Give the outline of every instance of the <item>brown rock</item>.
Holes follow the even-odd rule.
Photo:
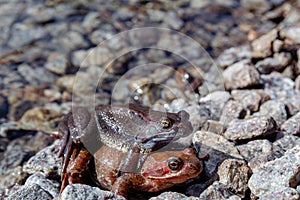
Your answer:
[[[277,38],[278,34],[278,30],[277,29],[273,29],[268,33],[260,37],[252,42],[252,56],[255,58],[261,58],[269,56],[272,54],[272,45],[273,41]]]

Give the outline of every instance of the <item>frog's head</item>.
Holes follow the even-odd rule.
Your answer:
[[[180,151],[165,151],[152,153],[146,160],[143,165],[141,173],[144,178],[148,180],[157,181],[171,184],[175,184],[184,182],[189,179],[197,177],[201,173],[203,169],[202,161],[196,157],[195,152],[193,148],[187,148]]]

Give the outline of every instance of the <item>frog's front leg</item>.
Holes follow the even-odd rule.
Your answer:
[[[62,172],[62,183],[60,193],[61,193],[68,184],[79,183],[85,183],[86,179],[89,175],[89,170],[88,172],[89,167],[89,163],[92,158],[92,155],[86,149],[80,148],[74,148],[70,157],[70,160],[66,169],[65,172]]]
[[[137,188],[144,184],[145,183],[145,179],[139,174],[131,173],[126,173],[117,178],[113,185],[111,190],[114,194],[115,195],[120,195],[126,198],[128,198],[128,191],[130,191],[132,189]]]

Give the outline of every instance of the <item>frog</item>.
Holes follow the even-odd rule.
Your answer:
[[[203,170],[203,161],[201,160],[207,158],[197,158],[195,149],[192,147],[188,147],[181,150],[168,150],[153,152],[148,155],[139,173],[131,173],[133,172],[123,173],[120,177],[117,170],[124,156],[124,152],[104,145],[92,156],[87,150],[80,150],[80,154],[83,158],[77,157],[75,161],[76,165],[73,164],[69,166],[67,173],[73,174],[72,179],[70,179],[71,183],[84,183],[81,179],[83,174],[88,175],[89,166],[87,160],[93,157],[93,164],[90,168],[94,169],[96,179],[95,184],[101,188],[107,189],[113,192],[113,197],[120,195],[128,199],[129,191],[156,192],[165,190],[175,185],[197,177]]]
[[[59,156],[63,157],[61,193],[69,183],[79,182],[83,182],[82,178],[83,174],[87,172],[88,167],[96,152],[104,146],[107,146],[111,151],[115,150],[124,154],[121,161],[116,169],[118,176],[132,172],[140,172],[144,162],[149,154],[162,148],[179,138],[188,136],[193,132],[193,128],[189,120],[189,114],[183,110],[176,113],[156,111],[144,106],[135,104],[127,105],[103,105],[97,106],[92,112],[83,107],[77,108],[65,116],[64,120],[59,124],[59,131],[62,138],[62,143]],[[80,169],[76,167],[80,165]]]

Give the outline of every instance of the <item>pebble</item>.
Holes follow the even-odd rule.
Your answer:
[[[243,106],[241,102],[233,100],[229,100],[225,105],[222,110],[221,116],[219,121],[227,125],[229,122],[235,119],[243,119],[246,115],[246,111]]]
[[[254,65],[248,60],[242,60],[230,66],[224,70],[223,75],[225,87],[229,90],[241,88],[246,88],[252,86],[254,86],[260,84],[260,76]]]
[[[290,134],[297,135],[299,135],[300,133],[300,112],[298,112],[298,113],[290,118],[281,125],[281,130],[283,130]]]
[[[150,198],[149,200],[163,200],[167,199],[178,200],[198,200],[198,198],[194,197],[188,197],[180,193],[174,192],[165,192],[155,197]]]
[[[231,191],[235,194],[240,196],[245,197],[246,193],[248,189],[247,183],[252,173],[246,162],[241,160],[233,159],[225,159],[220,165],[217,172],[219,176],[219,182],[223,184]]]
[[[250,178],[248,185],[251,191],[255,196],[259,197],[268,193],[272,193],[277,192],[287,187],[296,187],[300,180],[299,179],[300,167],[299,169],[300,161],[300,146],[297,146],[287,151],[284,156],[275,160],[266,163],[254,169],[253,174]]]
[[[64,55],[57,52],[54,52],[49,55],[46,65],[45,63],[45,68],[52,72],[57,73],[55,74],[60,74],[62,75],[66,73],[68,68],[68,61],[66,57]]]
[[[73,184],[67,186],[62,193],[60,199],[63,200],[74,200],[74,199],[78,200],[95,199],[109,199],[120,200],[124,200],[126,199],[121,196],[114,196],[112,192],[101,190],[96,187],[92,187],[87,185],[81,184]]]
[[[261,116],[263,117],[255,117],[247,119],[241,120],[243,119],[235,119],[231,121],[228,125],[227,129],[224,134],[225,138],[231,141],[238,142],[242,140],[247,140],[258,137],[266,137],[266,136],[274,134],[277,128],[276,121],[271,117]]]
[[[254,116],[270,116],[275,120],[277,125],[279,126],[284,122],[286,121],[287,117],[287,113],[285,108],[285,104],[277,100],[271,100],[267,101],[260,106],[260,108],[259,112],[255,113]]]
[[[251,112],[255,112],[259,110],[259,106],[266,101],[270,99],[270,97],[264,90],[256,89],[258,90],[253,89],[251,90],[232,90],[231,93],[233,98],[237,101],[241,103],[244,109],[247,109],[251,111]]]
[[[273,29],[268,33],[264,35],[253,41],[251,45],[252,47],[252,56],[255,58],[263,58],[272,55],[272,44],[277,37],[278,33],[278,31],[277,29]]]
[[[32,184],[32,185],[24,187],[22,187],[18,190],[12,194],[6,199],[9,200],[14,200],[31,199],[39,199],[48,200],[52,200],[53,198],[50,193],[49,193],[43,189],[43,188],[36,184]]]
[[[268,57],[260,61],[255,64],[256,67],[260,73],[265,74],[269,73],[273,71],[282,71],[291,61],[292,57],[290,53],[284,52],[280,52],[282,53],[276,53],[272,56],[274,57]]]
[[[298,75],[295,81],[295,89],[298,91],[300,91],[300,75]],[[300,67],[300,64],[299,65]]]
[[[224,138],[224,137],[217,134],[211,132],[201,131],[197,131],[196,133],[195,131],[193,138],[193,145],[200,148],[199,158],[208,153],[210,157],[208,161],[205,162],[205,172],[208,177],[212,177],[218,165],[224,160],[228,158],[235,158],[240,159],[242,158],[238,151],[232,142],[230,142]]]
[[[286,200],[284,199],[291,200],[298,200],[300,199],[300,195],[298,191],[295,189],[290,187],[286,187],[282,189],[282,190],[270,192],[265,194],[261,195],[259,199],[264,200],[280,200],[278,199]]]
[[[222,200],[241,200],[241,197],[240,197],[236,195],[227,188],[226,185],[223,184],[219,182],[215,182],[207,188],[199,197],[200,200],[217,200],[215,199]]]
[[[288,42],[295,44],[300,44],[299,33],[300,35],[300,26],[298,25],[294,26],[288,27],[282,29],[279,34],[280,34],[280,36],[286,40],[290,40]]]

